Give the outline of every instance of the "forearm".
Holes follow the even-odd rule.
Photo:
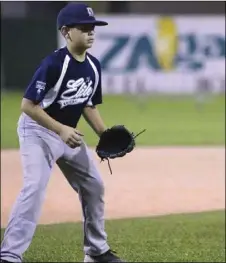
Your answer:
[[[90,126],[95,132],[99,137],[106,129],[106,127],[98,110],[96,107],[85,107],[83,111],[83,115],[85,119]]]
[[[62,126],[62,124],[58,122],[51,117],[38,105],[33,104],[32,102],[26,99],[23,99],[21,106],[21,110],[29,116],[34,120],[40,125],[58,134],[60,133]]]

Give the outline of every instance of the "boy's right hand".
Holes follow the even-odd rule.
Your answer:
[[[73,128],[65,125],[63,125],[60,130],[59,135],[61,138],[69,147],[74,148],[75,148],[81,145],[82,142],[81,137],[82,136],[84,135],[80,133],[80,132]]]

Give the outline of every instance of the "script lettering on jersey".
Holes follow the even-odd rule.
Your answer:
[[[61,108],[71,105],[81,104],[87,100],[92,93],[93,89],[92,83],[93,84],[92,80],[88,77],[86,79],[82,78],[80,78],[77,80],[70,80],[68,81],[66,86],[67,88],[61,95],[60,100],[58,100],[59,105],[60,103]]]

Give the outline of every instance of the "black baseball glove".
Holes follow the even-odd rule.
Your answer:
[[[98,144],[96,147],[96,151],[97,155],[101,158],[101,161],[108,160],[109,165],[109,160],[107,159],[112,159],[122,157],[133,150],[135,146],[135,137],[136,137],[145,131],[145,130],[141,131],[140,133],[135,136],[133,132],[131,132],[123,125],[116,125],[104,131],[100,137]],[[112,173],[110,165],[109,166],[109,168],[111,172]]]

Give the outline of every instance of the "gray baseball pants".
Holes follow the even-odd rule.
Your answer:
[[[23,185],[19,195],[13,207],[4,235],[1,246],[1,259],[7,260],[13,262],[22,262],[22,256],[31,244],[40,215],[43,202],[53,166],[56,163],[71,186],[78,194],[83,213],[84,223],[84,254],[97,255],[106,252],[109,248],[107,241],[107,235],[104,229],[104,203],[103,199],[104,193],[104,189],[103,182],[97,169],[90,153],[84,142],[79,148],[72,149],[64,143],[58,135],[44,128],[32,121],[27,117],[22,116],[19,121],[18,132],[23,173]]]

